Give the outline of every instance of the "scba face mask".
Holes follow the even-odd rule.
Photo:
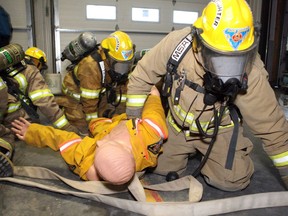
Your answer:
[[[257,52],[258,38],[259,37],[255,37],[255,41],[250,48],[240,51],[220,51],[215,49],[209,45],[197,34],[197,50],[201,53],[202,61],[202,65],[205,71],[204,80],[204,86],[207,93],[207,105],[211,105],[217,101],[223,101],[227,96],[230,100],[234,100],[237,94],[242,91],[246,90],[248,86],[248,81],[247,77],[251,70]],[[211,98],[212,95],[215,98]]]
[[[118,61],[109,56],[108,58],[110,65],[111,69],[109,70],[109,74],[113,82],[121,83],[127,81],[128,77],[128,75],[131,71],[134,59],[133,57],[131,60],[125,61]]]
[[[246,73],[243,75],[242,82],[238,79],[234,77],[229,78],[225,83],[224,83],[222,79],[219,78],[210,72],[206,72],[204,75],[204,87],[206,92],[204,96],[204,103],[208,105],[212,105],[217,101],[223,102],[227,97],[231,101],[233,101],[238,93],[247,89],[247,77]]]

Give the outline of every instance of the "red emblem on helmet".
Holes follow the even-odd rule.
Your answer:
[[[242,33],[241,32],[237,32],[232,36],[232,40],[235,42],[236,42],[240,41],[243,37]]]

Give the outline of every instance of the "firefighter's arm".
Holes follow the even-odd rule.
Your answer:
[[[144,104],[146,98],[152,86],[157,84],[161,82],[168,70],[166,69],[169,58],[174,48],[184,35],[190,31],[186,30],[184,34],[179,35],[172,32],[162,39],[159,43],[149,50],[137,64],[130,76],[129,79],[127,95],[126,112],[128,118],[135,117],[141,118],[141,114]]]
[[[91,119],[99,117],[98,116],[98,110],[99,96],[102,88],[101,83],[102,78],[101,76],[101,72],[98,66],[96,61],[90,56],[89,56],[85,58],[78,64],[77,77],[80,81],[80,85],[81,95],[80,100],[83,106],[83,110],[86,116],[86,120],[89,122]]]
[[[63,113],[56,102],[53,93],[52,93],[40,72],[36,67],[32,66],[28,66],[26,70],[22,73],[24,74],[26,78],[28,83],[29,83],[27,87],[27,93],[32,102],[34,106],[36,106],[47,119],[53,124],[62,116],[63,116]],[[54,125],[57,127],[59,126]]]

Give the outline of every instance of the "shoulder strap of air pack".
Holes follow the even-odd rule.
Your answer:
[[[166,69],[167,71],[166,75],[164,79],[164,82],[162,90],[162,94],[167,97],[170,96],[173,82],[173,76],[174,74],[174,79],[177,79],[181,77],[177,74],[177,69],[180,63],[188,51],[192,48],[193,38],[194,33],[192,32],[194,31],[192,28],[191,32],[182,39],[178,44],[172,53],[167,63]],[[204,89],[196,83],[193,82],[185,78],[181,80],[182,82],[178,89],[179,95],[182,90],[183,90],[184,86],[185,85],[186,85],[196,91],[199,92],[203,93]],[[174,103],[177,104],[177,101]]]
[[[168,61],[167,66],[166,68],[168,73],[176,73],[176,71],[180,63],[188,51],[189,50],[192,48],[192,44],[193,38],[191,33],[190,33],[187,35],[181,40],[172,53]]]
[[[187,35],[181,40],[172,53],[167,63],[166,68],[167,72],[165,76],[162,90],[162,94],[167,97],[170,96],[171,92],[172,85],[173,81],[173,75],[176,74],[177,69],[180,63],[188,51],[189,50],[191,49],[192,45],[193,38],[191,33],[190,33]]]
[[[99,49],[97,49],[91,53],[92,58],[96,61],[101,71],[101,82],[102,86],[104,86],[105,80],[106,71],[105,70],[105,65],[103,60],[101,56],[97,51]]]

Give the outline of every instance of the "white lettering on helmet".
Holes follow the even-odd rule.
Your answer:
[[[222,14],[223,10],[223,8],[222,1],[220,0],[212,0],[211,2],[216,4],[217,9],[216,14],[216,16],[212,25],[212,26],[215,30],[218,26],[221,19]]]
[[[120,47],[120,41],[117,35],[112,36],[115,38],[116,42],[115,52],[116,51],[117,53]]]

